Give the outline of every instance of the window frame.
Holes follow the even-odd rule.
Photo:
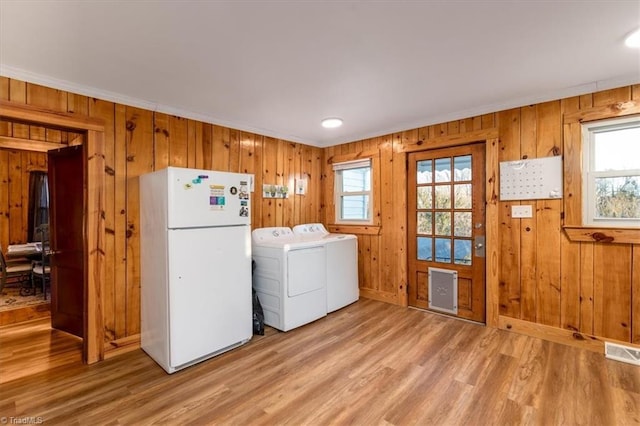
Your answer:
[[[605,178],[631,176],[640,176],[640,168],[636,169],[607,171],[595,171],[595,135],[600,132],[610,130],[640,127],[640,116],[619,117],[582,123],[581,127],[582,133],[582,220],[583,226],[610,228],[640,228],[640,218],[608,218],[604,219],[595,217],[595,183],[597,178]]]
[[[336,162],[332,164],[334,175],[334,188],[335,220],[335,224],[369,225],[373,224],[373,163],[372,158],[368,157],[350,161]],[[342,203],[344,195],[349,196],[354,196],[363,195],[368,196],[368,205],[366,211],[367,219],[346,219],[342,218],[343,207]],[[368,168],[369,178],[369,190],[363,191],[343,191],[343,171],[346,170],[360,169],[361,168]]]

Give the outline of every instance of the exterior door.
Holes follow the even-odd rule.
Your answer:
[[[85,272],[83,227],[84,223],[84,158],[83,145],[48,151],[48,171],[50,191],[50,229],[51,265],[51,316],[53,328],[62,330],[80,337],[84,337],[83,319],[85,291]]]
[[[485,268],[484,247],[485,225],[485,151],[484,142],[470,145],[412,153],[408,155],[408,257],[409,280],[408,293],[409,305],[444,313],[479,322],[485,322]],[[435,303],[436,299],[447,300],[455,309],[449,310]],[[433,278],[431,308],[429,288],[429,267]],[[457,277],[457,285],[452,277]]]

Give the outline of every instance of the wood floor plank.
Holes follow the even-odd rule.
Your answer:
[[[344,424],[389,425],[433,424],[438,425],[559,425],[564,424],[619,425],[640,424],[640,368],[606,359],[601,354],[420,311],[364,299],[311,324],[283,334],[267,327],[265,336],[256,336],[246,345],[169,376],[140,349],[91,365],[81,365],[79,339],[50,329],[47,319],[0,327],[0,416],[17,418],[40,417],[48,425],[214,424],[219,425],[340,425]]]

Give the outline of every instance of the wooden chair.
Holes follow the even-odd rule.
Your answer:
[[[35,290],[35,278],[37,277],[41,280],[44,299],[46,300],[47,297],[46,292],[46,284],[49,280],[50,276],[49,251],[49,227],[47,223],[36,227],[36,234],[39,240],[41,251],[41,259],[33,261],[31,274],[32,286]]]
[[[32,273],[32,263],[26,259],[6,260],[2,247],[0,245],[0,293],[4,289],[9,279],[18,279],[19,282],[22,282],[29,279],[29,278]]]

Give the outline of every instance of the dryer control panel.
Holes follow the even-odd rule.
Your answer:
[[[290,227],[268,227],[266,228],[259,228],[252,231],[252,237],[253,241],[259,242],[272,241],[275,239],[286,238],[291,238],[294,234]]]
[[[309,224],[304,224],[298,225],[293,228],[293,232],[296,234],[319,234],[324,235],[328,234],[328,232],[322,223],[311,223]]]

